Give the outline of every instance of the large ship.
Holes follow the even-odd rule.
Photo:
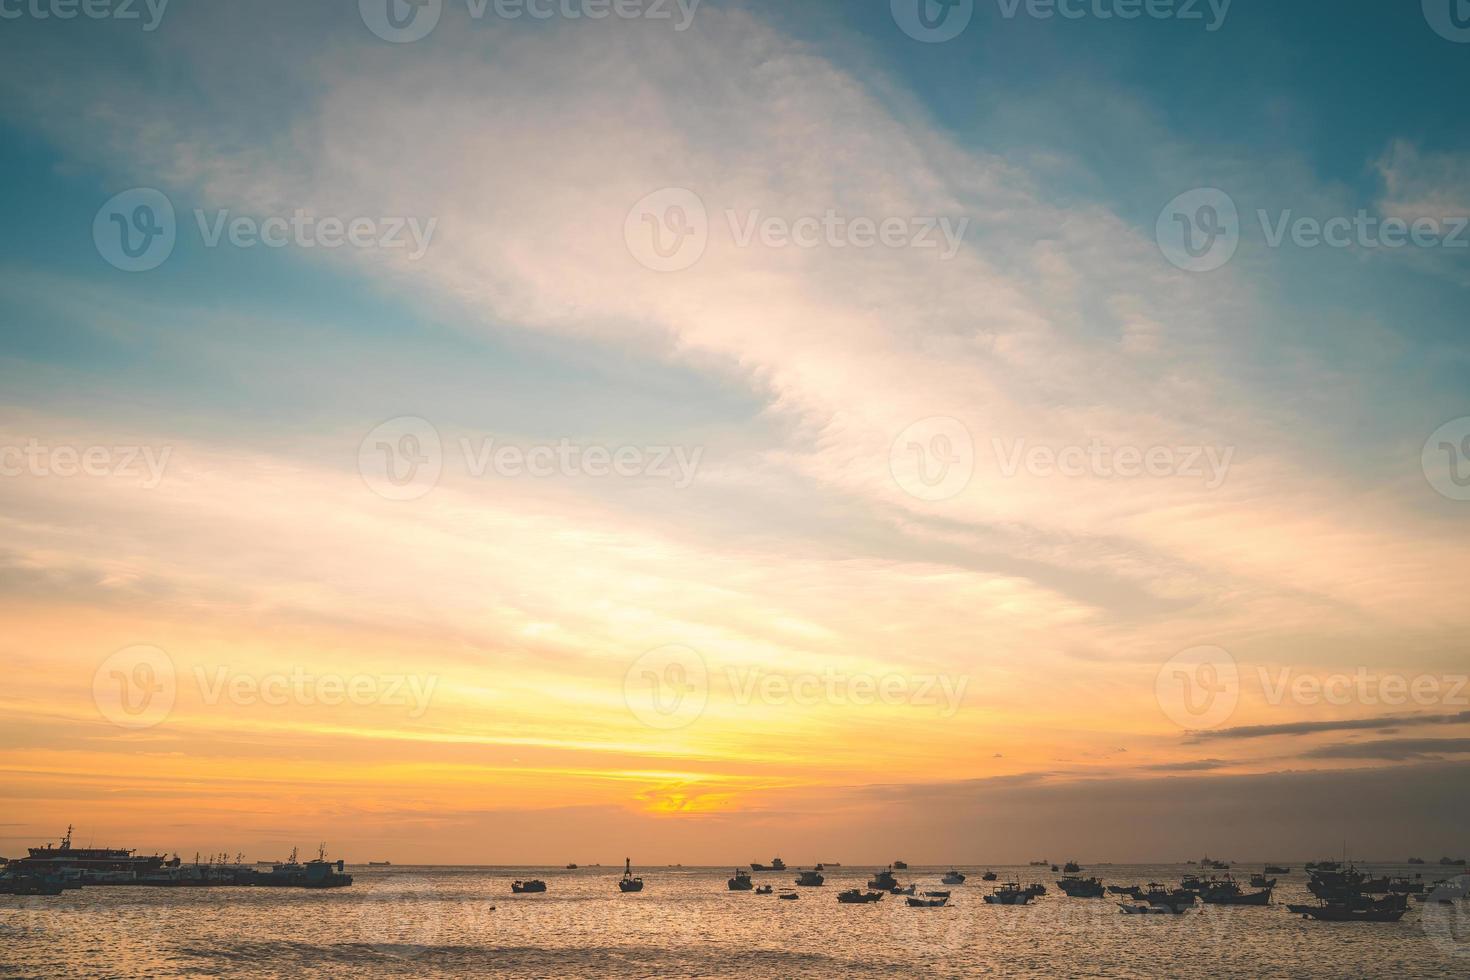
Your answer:
[[[164,867],[177,867],[181,862],[177,856],[167,861],[163,855],[139,855],[132,849],[77,847],[72,846],[73,826],[68,826],[66,834],[59,843],[29,848],[29,856],[10,862],[12,868],[29,872],[58,873],[71,877],[80,876],[84,879],[133,877],[158,871]]]
[[[779,857],[774,857],[769,865],[765,865],[753,862],[749,865],[753,871],[773,871],[777,872],[786,870],[786,866],[783,860]]]

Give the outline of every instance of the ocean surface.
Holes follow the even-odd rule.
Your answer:
[[[1400,924],[1331,924],[1302,920],[1279,904],[1265,908],[1208,907],[1179,916],[1125,916],[1111,899],[1071,899],[1060,894],[1048,869],[994,867],[1003,880],[1042,881],[1050,893],[1026,907],[986,906],[982,868],[961,866],[971,879],[960,887],[939,884],[944,868],[913,868],[898,878],[954,893],[949,908],[914,910],[892,895],[873,905],[838,905],[841,889],[865,884],[873,868],[829,868],[825,887],[801,889],[797,902],[726,890],[731,869],[637,868],[647,883],[643,893],[621,895],[615,886],[621,867],[579,869],[398,867],[349,867],[355,885],[327,892],[286,889],[89,887],[53,898],[0,896],[0,976],[7,978],[269,977],[286,978],[713,976],[851,977],[855,975],[1056,977],[1470,977],[1470,901],[1445,906],[1414,903]],[[1192,867],[1115,865],[1084,868],[1111,884],[1176,882]],[[1277,903],[1307,899],[1300,864],[1277,888]],[[512,896],[509,883],[516,877],[542,877],[550,886],[547,894]],[[1447,878],[1446,868],[1373,865],[1374,870]],[[793,886],[794,872],[754,874],[779,890]],[[1234,868],[1243,880],[1255,868]]]

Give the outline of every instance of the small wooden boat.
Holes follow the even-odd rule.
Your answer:
[[[1002,886],[995,888],[992,893],[983,897],[986,904],[1011,906],[1028,904],[1033,896],[1031,890],[1021,888],[1017,882],[1010,882]]]
[[[923,893],[924,896],[934,898],[947,898],[951,897],[951,891],[945,890],[937,890],[935,891],[927,891]]]
[[[992,882],[998,879],[998,874],[991,870],[988,870],[981,876],[983,881]]]
[[[924,908],[933,908],[942,907],[946,905],[949,899],[946,897],[933,898],[907,897],[906,901],[907,907]]]
[[[1265,866],[1264,873],[1268,875],[1282,875],[1291,873],[1291,867],[1271,865],[1269,864]]]
[[[637,892],[641,892],[644,886],[643,878],[631,875],[631,862],[630,858],[625,858],[625,870],[619,884],[620,891],[624,893]]]
[[[782,900],[798,900],[800,896],[793,891],[784,891],[776,897]]]
[[[545,882],[540,880],[517,880],[512,883],[512,890],[514,894],[531,893],[543,893],[547,891],[547,887]]]
[[[905,888],[896,885],[892,888],[888,890],[890,894],[904,896],[911,896],[917,894],[917,889],[915,884],[911,884]]]
[[[883,892],[864,892],[855,888],[839,893],[838,902],[845,904],[866,904],[880,901],[883,897]]]
[[[1107,887],[1108,894],[1131,897],[1139,900],[1143,900],[1143,889],[1139,886],[1123,886],[1111,885]]]
[[[1152,914],[1157,915],[1175,915],[1184,913],[1184,906],[1162,905],[1158,906],[1145,904],[1135,904],[1119,902],[1117,904],[1121,912],[1125,914],[1142,915]]]
[[[1318,905],[1305,905],[1287,904],[1288,911],[1316,920],[1331,922],[1398,922],[1408,910],[1404,907],[1385,907],[1380,903],[1374,903],[1366,907],[1354,907],[1350,904],[1338,903],[1325,903]]]
[[[768,895],[772,894],[774,890],[771,885],[761,885],[755,889],[755,894],[762,895]]]
[[[1250,887],[1259,889],[1262,888],[1274,888],[1277,884],[1277,879],[1273,877],[1268,879],[1264,874],[1257,873],[1252,875],[1250,879]]]

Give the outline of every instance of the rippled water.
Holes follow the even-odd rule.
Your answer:
[[[0,896],[0,977],[301,977],[602,976],[712,976],[730,974],[829,977],[876,971],[933,976],[1192,976],[1437,977],[1470,975],[1470,901],[1448,906],[1414,904],[1399,924],[1327,924],[1301,920],[1279,905],[1263,909],[1210,907],[1180,916],[1124,916],[1110,899],[1070,899],[1059,894],[1045,868],[994,869],[1003,876],[1047,883],[1052,893],[1027,907],[985,906],[978,867],[963,886],[942,886],[938,867],[900,873],[900,879],[955,893],[947,909],[911,909],[893,895],[872,906],[839,905],[837,891],[866,883],[872,869],[831,868],[825,887],[802,889],[798,902],[726,890],[730,869],[643,869],[645,892],[625,895],[615,889],[620,869],[352,868],[356,884],[340,890],[87,888],[54,898]],[[1184,866],[1087,868],[1111,884],[1178,881]],[[549,893],[513,897],[509,881],[532,876],[547,880]],[[1281,880],[1280,903],[1307,898],[1300,871]],[[754,875],[780,889],[793,884],[790,872]],[[1392,872],[1420,870],[1431,880],[1445,875],[1433,867]]]

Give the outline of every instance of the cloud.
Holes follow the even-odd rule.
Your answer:
[[[1220,739],[1246,739],[1285,735],[1308,735],[1326,732],[1385,729],[1429,725],[1446,725],[1470,723],[1470,711],[1453,714],[1416,715],[1320,721],[1303,721],[1264,725],[1242,726],[1193,732],[1189,740],[1193,742]]]
[[[1304,757],[1320,759],[1367,759],[1405,761],[1439,757],[1449,755],[1470,753],[1470,738],[1394,739],[1344,743],[1319,747],[1305,753]]]

